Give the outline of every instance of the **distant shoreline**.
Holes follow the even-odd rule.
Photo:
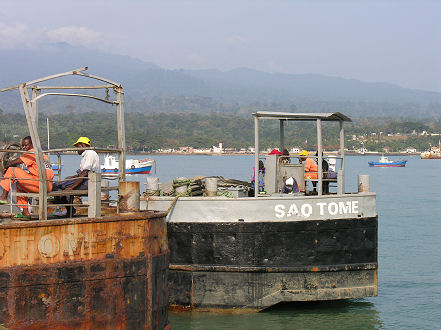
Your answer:
[[[181,156],[254,156],[254,153],[241,153],[237,152],[235,153],[231,152],[227,153],[198,153],[176,152],[171,153],[169,152],[155,152],[151,153],[145,152],[127,152],[128,155],[149,155],[147,156],[163,155],[174,156],[172,155]],[[346,151],[344,156],[373,156],[377,155],[398,156],[418,156],[422,153],[418,152],[414,153],[398,152],[367,152],[363,154],[355,152],[350,151]],[[324,155],[337,155],[337,152],[329,152]],[[298,154],[292,154],[291,157],[296,157]],[[269,153],[261,153],[261,155],[266,155]]]

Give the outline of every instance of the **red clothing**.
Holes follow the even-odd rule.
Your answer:
[[[35,154],[23,154],[20,158],[27,167],[29,172],[29,173],[20,168],[14,167],[9,167],[4,175],[5,179],[0,182],[1,187],[6,191],[10,191],[10,187],[17,181],[17,192],[23,192],[38,193],[39,191],[38,171]],[[54,177],[54,173],[51,167],[48,157],[44,155],[44,164],[46,169],[47,185],[47,190],[48,192],[52,191],[52,182],[50,182]],[[26,208],[28,203],[28,197],[17,196],[17,203],[19,207]],[[35,151],[32,148],[30,152]]]
[[[305,179],[318,179],[318,167],[314,160],[311,158],[306,158],[305,163],[305,168],[304,166],[305,174]]]

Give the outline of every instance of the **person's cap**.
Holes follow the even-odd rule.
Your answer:
[[[299,156],[308,156],[309,154],[310,153],[306,150],[302,150],[299,154]]]
[[[292,186],[294,183],[294,179],[291,177],[286,180],[286,185],[288,185]]]
[[[274,149],[268,154],[271,155],[282,155],[282,154],[279,150],[275,149]]]
[[[80,137],[73,145],[75,146],[80,143],[83,143],[90,146],[90,139],[86,137]]]

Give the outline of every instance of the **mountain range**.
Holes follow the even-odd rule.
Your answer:
[[[126,111],[150,113],[155,112],[194,112],[201,113],[220,112],[232,114],[246,114],[258,110],[313,112],[340,111],[352,116],[364,117],[381,116],[441,117],[441,93],[403,88],[397,85],[380,82],[376,83],[321,75],[269,73],[245,68],[239,68],[225,72],[218,70],[171,70],[162,68],[153,63],[143,61],[122,55],[116,55],[64,44],[50,44],[42,50],[0,50],[0,89],[44,76],[88,66],[88,72],[122,83],[125,91]],[[49,101],[43,101],[45,112],[75,111],[82,112],[93,109],[104,110],[103,106],[83,100],[79,102],[70,98],[55,98]],[[19,97],[15,92],[0,93],[0,109],[7,112],[22,111]]]

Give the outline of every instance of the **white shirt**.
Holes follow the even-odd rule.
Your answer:
[[[80,170],[83,171],[83,170],[87,170],[99,173],[100,171],[99,155],[93,150],[84,150],[82,154],[81,153],[82,158],[80,166]]]

